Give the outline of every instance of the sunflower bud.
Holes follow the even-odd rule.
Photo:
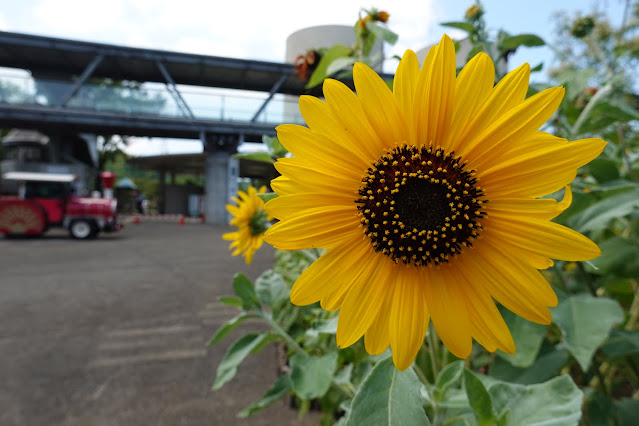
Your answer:
[[[483,10],[480,4],[476,3],[468,8],[465,13],[465,19],[469,20],[470,21],[475,20],[480,18],[483,13]]]
[[[595,26],[595,21],[592,16],[587,16],[582,18],[577,18],[574,22],[572,27],[570,30],[571,35],[577,38],[581,39],[587,36],[591,33]]]

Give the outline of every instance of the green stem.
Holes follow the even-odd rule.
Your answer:
[[[281,336],[288,345],[292,348],[298,353],[306,355],[306,353],[302,347],[285,331],[281,328],[279,324],[275,321],[271,315],[265,312],[261,312],[261,317],[265,319],[277,334]]]
[[[568,292],[567,285],[567,284],[561,270],[560,269],[557,264],[556,262],[553,266],[553,268],[559,280],[559,286],[562,291],[567,292]]]
[[[437,363],[437,341],[436,343],[437,338],[434,328],[433,324],[431,323],[427,334],[428,340],[428,348],[431,361],[431,366],[433,374],[433,379],[436,380],[439,372],[439,369]]]
[[[590,275],[588,274],[583,265],[581,262],[578,262],[577,265],[578,270],[582,278],[589,290],[593,296],[597,297],[596,287],[595,286]]]

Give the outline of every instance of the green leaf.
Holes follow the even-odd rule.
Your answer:
[[[424,426],[430,424],[423,408],[420,396],[421,383],[412,369],[401,372],[394,367],[391,358],[386,358],[377,364],[361,385],[351,404],[351,409],[346,426],[372,425],[405,426]]]
[[[464,378],[464,386],[468,399],[470,405],[478,419],[480,425],[485,425],[494,424],[495,417],[493,411],[491,396],[481,381],[473,372],[466,368],[465,367],[463,372]]]
[[[237,297],[233,296],[222,296],[218,298],[219,301],[227,305],[240,308],[244,305],[241,299]]]
[[[259,411],[267,407],[282,397],[290,391],[291,385],[290,377],[287,375],[281,375],[276,381],[259,400],[254,402],[242,410],[237,415],[238,418],[246,418]]]
[[[254,315],[240,314],[228,321],[219,328],[214,335],[207,344],[210,345],[216,344],[220,341],[238,326],[248,318],[255,317]]]
[[[639,276],[639,247],[629,240],[619,237],[613,237],[603,242],[598,244],[602,252],[601,256],[590,261],[586,268],[588,272],[598,275],[614,275],[620,277],[634,278]]]
[[[617,410],[617,414],[619,422],[617,426],[635,426],[639,417],[639,401],[627,398],[625,398],[615,402]]]
[[[520,34],[520,35],[504,37],[501,41],[501,48],[506,51],[510,50],[514,50],[521,46],[533,47],[546,45],[543,39],[535,35],[531,34]]]
[[[249,279],[245,275],[241,273],[237,273],[234,277],[232,285],[237,296],[242,300],[244,309],[250,309],[254,307],[260,308],[260,304],[258,299],[253,285]]]
[[[320,357],[317,357],[296,353],[289,360],[291,371],[290,375],[293,390],[301,399],[310,399],[322,397],[328,390],[337,367],[338,352],[332,352]]]
[[[539,72],[543,70],[543,62],[541,62],[535,66],[531,68],[530,72],[532,73],[535,72]]]
[[[497,355],[506,360],[515,367],[525,368],[531,366],[534,362],[541,347],[547,326],[531,322],[505,309],[500,309],[503,317],[510,330],[516,346],[516,350],[515,354],[508,354],[501,351],[497,351]]]
[[[490,368],[489,372],[490,376],[503,381],[522,384],[532,384],[544,382],[559,374],[562,369],[570,359],[570,355],[563,351],[558,351],[553,345],[548,348],[542,348],[539,355],[533,364],[526,368],[519,368],[514,366],[501,358],[496,358]]]
[[[258,197],[262,199],[265,203],[275,198],[277,198],[278,194],[274,192],[269,192],[265,193],[261,193],[257,194]]]
[[[623,311],[616,300],[604,298],[596,298],[588,294],[577,294],[569,297],[561,302],[557,307],[552,309],[553,320],[561,329],[565,346],[576,359],[584,371],[588,370],[592,357],[599,346],[605,342],[613,326],[623,321]]]
[[[288,297],[289,295],[289,288],[281,275],[271,270],[267,270],[256,279],[255,285],[255,289],[257,296],[260,301],[268,306],[272,307]]]
[[[588,163],[588,168],[590,172],[597,181],[598,183],[602,183],[613,180],[618,179],[620,176],[618,163],[613,160],[605,158],[597,158]]]
[[[263,162],[273,164],[274,161],[270,154],[265,152],[251,152],[247,153],[238,153],[233,155],[234,158],[248,160]]]
[[[326,70],[326,74],[330,76],[337,72],[338,72],[345,68],[351,67],[356,61],[356,59],[352,57],[342,57],[336,59],[328,65]]]
[[[639,208],[639,189],[629,190],[608,197],[592,205],[580,213],[572,217],[568,222],[569,226],[582,232],[598,230],[604,229],[611,220],[623,217],[628,215]]]
[[[334,45],[323,53],[317,67],[314,71],[305,87],[308,89],[316,86],[322,83],[324,79],[330,76],[327,72],[327,67],[336,59],[343,57],[351,56],[352,49],[343,45]]]
[[[586,86],[588,83],[597,73],[593,68],[586,68],[579,70],[565,70],[555,75],[558,84],[566,86],[566,93],[565,98],[568,100],[572,100],[578,96]]]
[[[500,424],[507,426],[533,425],[576,426],[581,416],[581,409],[583,393],[575,384],[569,375],[562,375],[544,383],[525,386],[503,382],[494,383],[487,386],[493,402],[493,410],[502,418]]]
[[[309,328],[306,333],[311,336],[316,336],[320,334],[336,334],[339,316],[334,317],[329,319],[321,319],[313,322]]]
[[[370,21],[366,21],[365,25],[368,30],[375,35],[391,45],[393,45],[397,42],[398,38],[397,34],[390,30],[386,26]]]
[[[254,348],[260,344],[262,340],[266,338],[267,334],[250,333],[242,337],[229,347],[224,357],[218,366],[216,379],[212,390],[216,390],[220,388],[234,377],[237,372],[237,369],[239,365],[251,352]]]
[[[286,148],[282,145],[277,136],[273,136],[263,135],[262,140],[263,144],[266,146],[269,153],[276,158],[281,158],[285,156],[288,152]]]
[[[445,396],[447,390],[459,380],[464,370],[464,363],[462,360],[458,360],[446,365],[440,372],[435,383],[435,398],[440,402]]]
[[[594,426],[616,426],[615,418],[616,410],[612,400],[610,398],[599,393],[592,393],[587,397],[585,411],[587,414],[588,424]]]
[[[613,329],[606,343],[601,346],[601,350],[610,358],[617,358],[639,354],[639,331],[632,331]]]
[[[475,29],[472,24],[471,24],[464,22],[443,22],[445,23],[440,23],[440,25],[453,28],[460,29],[467,32],[467,33],[472,34],[475,30]]]

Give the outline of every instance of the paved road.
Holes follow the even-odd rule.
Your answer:
[[[216,392],[210,390],[217,366],[228,346],[243,331],[263,328],[260,323],[248,322],[218,345],[206,348],[205,343],[220,325],[235,314],[235,310],[217,302],[217,296],[231,294],[231,278],[236,271],[243,271],[253,279],[268,268],[273,254],[270,248],[261,249],[250,268],[239,258],[231,258],[220,235],[229,229],[198,224],[144,223],[138,226],[131,224],[119,234],[101,235],[98,239],[84,242],[71,240],[61,231],[50,233],[41,239],[21,240],[0,239],[0,424],[4,426],[73,425],[91,426],[114,425],[298,425],[297,414],[281,402],[246,420],[238,420],[235,414],[262,394],[277,376],[276,350],[271,347],[247,360],[241,367],[235,380]],[[318,419],[311,416],[303,421],[311,425]]]

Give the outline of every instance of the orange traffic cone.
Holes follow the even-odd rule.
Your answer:
[[[185,224],[185,219],[184,215],[180,215],[179,221],[179,225],[182,226]]]
[[[134,219],[134,224],[139,225],[140,223],[140,219],[139,215],[136,215]]]

